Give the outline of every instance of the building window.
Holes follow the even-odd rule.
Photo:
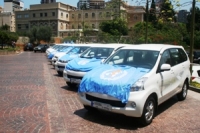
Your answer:
[[[63,23],[61,23],[60,29],[63,29]]]
[[[88,13],[85,13],[85,18],[88,18]]]
[[[55,12],[52,12],[52,16],[55,16]]]
[[[78,29],[81,29],[81,25],[78,25]]]
[[[27,14],[24,15],[25,18],[29,18],[29,15]]]
[[[74,19],[74,14],[72,14],[72,19]]]
[[[40,13],[40,17],[43,17],[43,13]]]
[[[72,29],[74,29],[74,25],[72,25]]]
[[[92,28],[95,28],[95,24],[92,24]]]
[[[139,18],[136,16],[134,16],[134,20],[137,20]]]
[[[68,24],[66,24],[66,29],[68,29]]]
[[[47,13],[44,13],[44,16],[47,17]]]
[[[81,18],[81,14],[78,14],[78,18]]]
[[[22,15],[17,15],[17,18],[22,18]]]
[[[99,17],[102,17],[102,12],[99,12]]]
[[[110,17],[110,13],[108,12],[106,12],[106,17]]]
[[[35,13],[33,13],[33,17],[36,17]]]
[[[95,18],[95,13],[92,13],[92,18]]]
[[[61,13],[61,18],[63,18],[63,13]]]
[[[25,28],[28,29],[29,29],[29,28],[28,24],[25,24]]]
[[[21,24],[18,24],[17,27],[19,29],[21,29]]]
[[[66,18],[68,18],[68,14],[66,14]]]

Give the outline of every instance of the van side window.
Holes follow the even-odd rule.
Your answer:
[[[167,50],[163,52],[160,62],[159,66],[161,66],[163,64],[170,64],[171,66],[171,61],[169,51]]]
[[[171,66],[174,66],[180,63],[179,50],[175,48],[171,49],[169,49],[171,58]]]
[[[187,56],[185,52],[181,49],[177,49],[179,50],[180,60],[180,62],[184,62],[187,61]]]

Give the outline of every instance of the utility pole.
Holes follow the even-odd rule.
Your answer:
[[[192,7],[192,12],[191,27],[191,31],[190,46],[190,55],[189,53],[190,62],[193,62],[193,56],[194,42],[194,34],[195,20],[195,8],[196,2],[197,1],[193,0]]]
[[[149,8],[148,9],[149,5],[149,1],[147,0],[146,0],[146,27],[145,38],[145,42],[147,45],[148,41],[148,22],[149,10],[148,12]]]

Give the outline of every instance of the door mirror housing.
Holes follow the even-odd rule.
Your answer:
[[[169,71],[171,69],[171,65],[169,64],[162,64],[160,68],[161,71]]]

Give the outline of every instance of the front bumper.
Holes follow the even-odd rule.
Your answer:
[[[135,94],[139,92],[133,92],[129,94],[131,95],[130,96],[128,102],[123,105],[124,104],[119,102],[122,102],[118,100],[113,98],[113,97],[103,94],[98,94],[94,95],[89,93],[88,94],[86,93],[79,94],[79,99],[82,104],[86,106],[90,106],[98,109],[110,112],[121,114],[132,117],[140,117],[142,116],[144,104],[146,100],[146,97],[141,96],[140,94]],[[135,107],[132,105],[136,105]],[[139,93],[141,93],[140,91]],[[88,96],[89,95],[89,98]],[[90,98],[91,97],[93,98]]]
[[[60,72],[63,72],[65,68],[66,63],[62,63],[57,61],[55,64],[55,69]]]
[[[72,71],[68,71],[64,70],[63,73],[63,77],[66,82],[69,82],[75,84],[80,84],[81,80],[82,80],[83,76],[80,76],[74,75],[70,73]],[[75,72],[74,70],[73,72]]]

